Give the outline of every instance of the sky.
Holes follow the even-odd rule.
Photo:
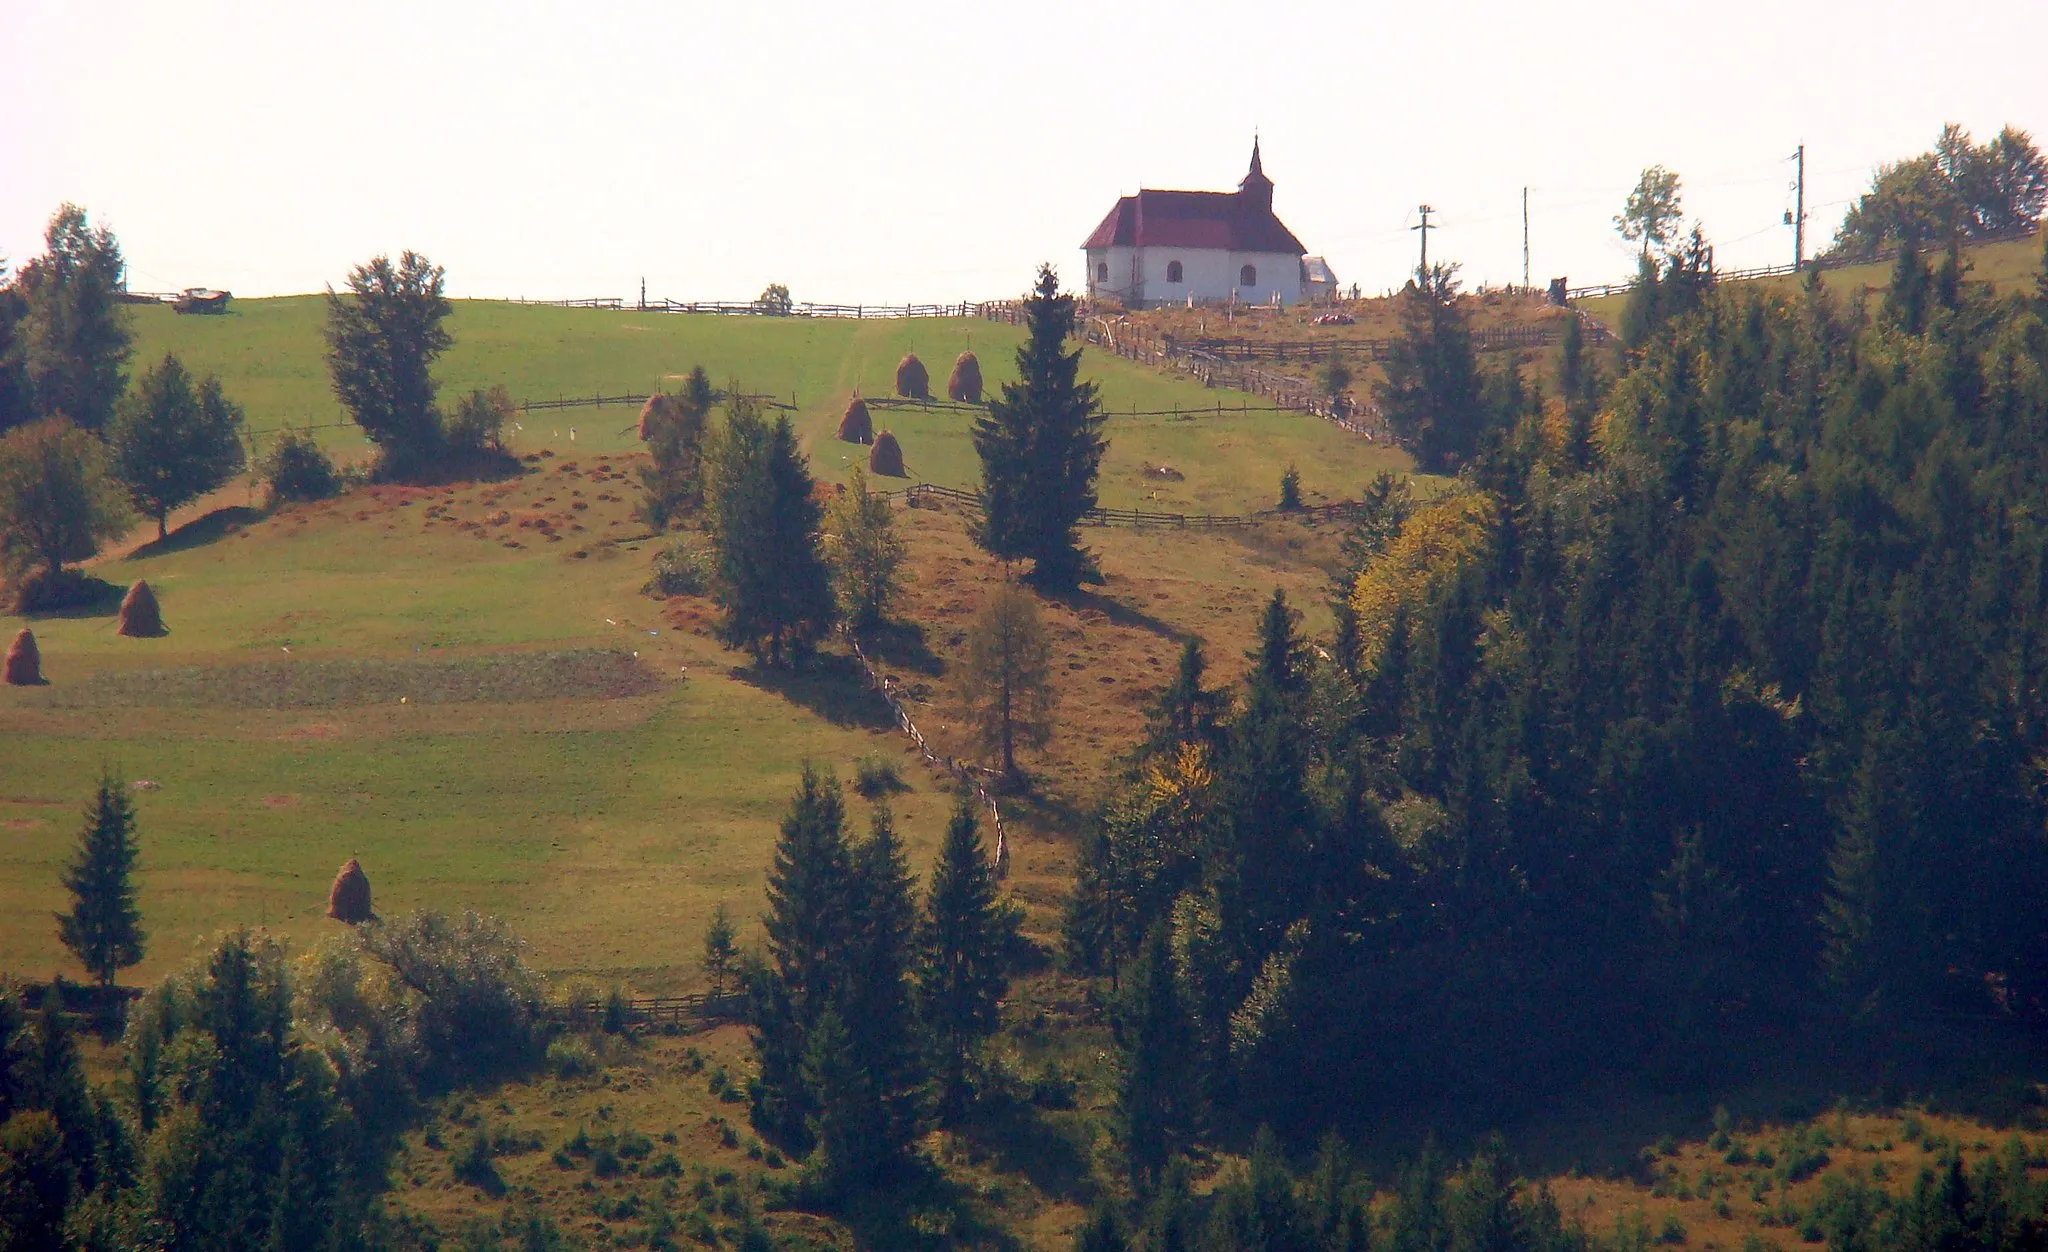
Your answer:
[[[1634,255],[1612,222],[1642,168],[1657,162],[1681,174],[1687,218],[1703,225],[1723,269],[1790,261],[1793,150],[1807,146],[1808,253],[1824,245],[1879,163],[1925,151],[1948,120],[1986,139],[2010,122],[2048,142],[2048,103],[2037,55],[2048,43],[2048,5],[2032,0],[1950,4],[1793,0],[1596,4],[1568,0],[1306,3],[941,3],[925,0],[625,4],[350,0],[347,4],[7,0],[0,4],[0,253],[18,263],[42,251],[42,228],[60,202],[77,202],[119,235],[136,291],[215,286],[246,296],[321,291],[371,255],[414,248],[445,267],[451,296],[629,298],[746,299],[779,281],[799,300],[870,303],[971,301],[1021,293],[1040,260],[1081,281],[1080,243],[1120,196],[1144,187],[1231,190],[1243,175],[1256,131],[1282,220],[1345,281],[1375,292],[1396,287],[1416,263],[1416,205],[1432,204],[1431,258],[1458,261],[1468,285],[1523,279],[1522,190],[1528,188],[1531,278],[1590,283],[1627,277]]]

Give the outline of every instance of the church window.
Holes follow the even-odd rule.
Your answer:
[[[1257,282],[1257,272],[1255,266],[1248,264],[1241,267],[1240,274],[1240,286],[1255,286]]]
[[[1097,281],[1108,281],[1109,277],[1109,267],[1106,262],[1099,262],[1096,268],[1096,275]]]
[[[1176,260],[1168,262],[1166,272],[1166,282],[1170,284],[1179,284],[1183,282],[1183,266],[1180,261]]]

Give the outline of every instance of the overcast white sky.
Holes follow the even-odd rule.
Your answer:
[[[1282,218],[1346,280],[1379,291],[1414,266],[1414,206],[1436,206],[1432,253],[1462,262],[1468,282],[1521,280],[1521,188],[1530,187],[1534,276],[1598,282],[1631,269],[1610,221],[1643,165],[1674,167],[1725,268],[1790,260],[1791,152],[1808,145],[1809,250],[1824,244],[1877,163],[1926,149],[1946,119],[1987,137],[2009,121],[2048,141],[2048,3],[1757,0],[1619,5],[1562,0],[1329,3],[747,3],[248,3],[7,0],[0,4],[0,251],[18,262],[40,251],[42,226],[60,201],[78,201],[119,233],[137,290],[213,285],[248,295],[317,291],[375,252],[415,247],[446,266],[453,295],[555,297],[652,294],[738,300],[780,280],[801,300],[948,301],[1017,293],[1041,258],[1080,278],[1079,243],[1119,196],[1143,186],[1229,190],[1242,175],[1256,126]]]

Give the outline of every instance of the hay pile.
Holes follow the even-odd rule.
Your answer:
[[[663,424],[674,422],[679,415],[676,397],[663,392],[656,392],[649,397],[640,413],[637,429],[638,438],[643,442],[649,440],[656,429]]]
[[[872,474],[891,477],[906,477],[902,451],[897,438],[889,430],[883,430],[876,438],[870,453],[869,469]]]
[[[350,924],[358,924],[371,920],[372,916],[370,884],[357,859],[352,856],[340,869],[331,888],[327,917]]]
[[[921,400],[930,399],[929,377],[927,369],[913,352],[904,356],[897,366],[895,384],[897,393],[901,396]]]
[[[856,395],[850,399],[838,427],[837,436],[840,441],[866,445],[874,442],[874,430],[869,411],[862,398]]]
[[[158,637],[168,633],[163,623],[159,604],[152,590],[145,580],[138,580],[132,585],[120,604],[118,634],[130,637]]]
[[[0,668],[0,677],[8,685],[28,686],[41,684],[39,649],[32,631],[25,627],[20,630],[5,654],[4,668]]]
[[[948,379],[947,392],[949,399],[963,403],[980,403],[983,389],[983,381],[978,359],[972,351],[963,351],[956,359]]]

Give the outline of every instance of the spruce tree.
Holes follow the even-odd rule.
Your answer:
[[[973,440],[982,464],[983,519],[975,527],[976,542],[1000,560],[1032,560],[1034,579],[1047,587],[1074,587],[1088,569],[1088,559],[1076,536],[1080,519],[1096,504],[1095,481],[1106,443],[1095,383],[1079,382],[1080,349],[1065,349],[1075,321],[1074,298],[1060,294],[1058,280],[1049,264],[1040,267],[1035,293],[1025,301],[1027,340],[1017,351],[1018,383],[1006,383],[973,428]]]
[[[1150,931],[1132,977],[1125,1012],[1127,1038],[1123,1076],[1118,1095],[1117,1115],[1133,1185],[1142,1190],[1152,1186],[1195,1126],[1197,1073],[1191,1048],[1191,1025],[1179,999],[1165,923]]]
[[[998,899],[994,868],[980,839],[974,797],[963,794],[949,824],[933,874],[919,937],[918,1014],[934,1055],[940,1108],[948,1117],[962,1114],[971,1095],[969,1068],[976,1050],[999,1026],[999,1006],[1008,984],[1006,953],[1017,919]]]
[[[87,814],[78,851],[63,878],[72,898],[72,911],[57,916],[60,940],[103,987],[111,986],[118,971],[141,961],[144,938],[132,875],[137,855],[132,804],[121,783],[109,774],[103,775]]]
[[[808,1035],[800,1077],[814,1098],[806,1121],[810,1139],[815,1146],[806,1165],[815,1185],[828,1196],[840,1196],[869,1186],[883,1178],[891,1162],[886,1151],[892,1133],[886,1123],[885,1106],[854,1050],[853,1038],[835,1007],[826,1006]]]
[[[918,1130],[923,1082],[914,1032],[910,977],[917,918],[913,883],[905,854],[886,804],[876,805],[869,836],[853,851],[850,918],[852,935],[846,956],[846,982],[839,1000],[854,1063],[863,1071],[863,1090],[875,1101],[870,1166],[876,1176],[889,1174],[901,1163]]]
[[[1148,728],[1145,752],[1148,756],[1170,755],[1186,745],[1213,749],[1219,736],[1218,723],[1228,699],[1224,692],[1205,688],[1206,662],[1199,637],[1185,638],[1173,681],[1161,691],[1148,715]]]
[[[723,996],[729,990],[732,978],[739,962],[739,954],[735,944],[734,930],[725,904],[717,905],[704,937],[701,967],[708,980],[712,996]]]
[[[225,397],[218,378],[210,375],[197,383],[174,354],[166,354],[161,363],[144,373],[117,406],[110,434],[116,471],[140,512],[157,523],[159,541],[165,538],[168,512],[226,483],[247,461],[240,439],[243,421],[242,408]]]
[[[787,416],[778,417],[772,426],[762,419],[758,404],[732,387],[728,418],[714,458],[712,534],[718,557],[718,596],[726,615],[720,631],[729,644],[746,648],[758,658],[777,665],[803,658],[833,624],[835,606],[820,539],[822,508],[812,493],[814,484]]]
[[[1429,472],[1452,472],[1476,456],[1486,416],[1477,364],[1466,313],[1460,301],[1456,266],[1439,264],[1419,272],[1398,298],[1399,332],[1389,350],[1379,397],[1390,431],[1415,454],[1420,467]]]
[[[1909,230],[1898,244],[1890,281],[1882,306],[1885,315],[1905,333],[1917,335],[1924,330],[1932,280],[1926,265],[1919,255],[1920,238]]]

